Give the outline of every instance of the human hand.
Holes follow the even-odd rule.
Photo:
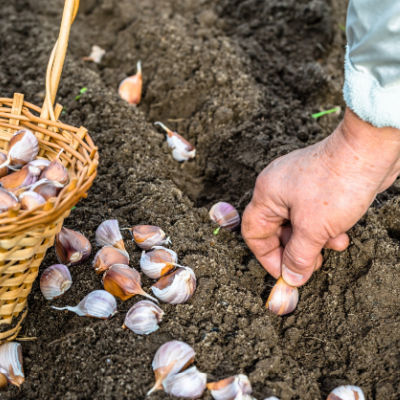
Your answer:
[[[347,110],[343,120],[329,137],[311,146],[292,152],[273,161],[258,176],[252,199],[245,210],[242,223],[242,234],[249,247],[266,270],[276,278],[282,275],[283,279],[292,286],[302,286],[322,263],[321,251],[323,247],[339,251],[346,249],[350,241],[346,233],[364,214],[377,194],[388,188],[394,181],[400,172],[400,130],[392,128],[376,128],[360,119],[351,110]]]

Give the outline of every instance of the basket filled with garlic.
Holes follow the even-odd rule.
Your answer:
[[[55,236],[61,230],[63,222],[77,202],[86,195],[96,175],[98,160],[97,149],[85,128],[79,128],[60,122],[58,118],[63,108],[58,104],[53,107],[66,53],[70,29],[79,7],[79,0],[66,0],[62,18],[60,33],[51,54],[46,73],[46,93],[43,106],[39,107],[24,100],[23,94],[15,93],[13,98],[0,98],[0,344],[14,339],[18,334],[22,321],[27,313],[27,297],[37,276],[39,268],[48,248],[53,245]]]

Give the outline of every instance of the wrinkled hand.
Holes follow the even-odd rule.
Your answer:
[[[323,247],[339,251],[344,250],[350,242],[346,233],[364,214],[378,193],[384,191],[393,183],[400,171],[400,130],[392,128],[376,128],[361,120],[351,110],[346,110],[345,117],[334,132],[324,140],[311,146],[295,151],[275,160],[262,171],[258,177],[252,199],[244,212],[242,226],[242,234],[249,247],[266,270],[276,278],[282,275],[285,281],[294,286],[302,286],[322,263],[321,251]]]

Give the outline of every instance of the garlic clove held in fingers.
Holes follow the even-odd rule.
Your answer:
[[[69,270],[67,266],[62,264],[54,264],[44,270],[41,276],[40,281],[40,288],[43,295],[47,300],[52,300],[61,296],[71,287],[72,283],[72,278]]]
[[[112,317],[117,311],[117,304],[115,299],[113,295],[108,292],[104,290],[95,290],[90,293],[82,299],[80,303],[76,306],[72,306],[58,307],[52,306],[53,309],[60,310],[68,310],[73,312],[80,316],[85,316],[97,318],[102,319],[108,319]]]
[[[142,91],[142,73],[141,64],[140,60],[137,64],[137,71],[135,75],[130,76],[126,78],[120,83],[118,91],[121,98],[126,101],[130,104],[137,105],[140,103]]]
[[[336,388],[328,395],[327,400],[365,400],[365,397],[362,390],[359,387],[351,385],[343,385],[345,386],[340,386]]]
[[[75,265],[83,261],[89,257],[91,252],[91,245],[89,241],[82,233],[63,227],[60,232],[56,236],[56,246],[55,244],[56,254],[59,262],[68,265]]]
[[[195,352],[191,346],[181,341],[174,340],[165,343],[158,349],[153,359],[152,366],[155,376],[155,384],[146,395],[149,395],[153,392],[162,388],[163,381],[170,376],[175,374],[186,368],[188,366],[194,362]]]
[[[0,213],[3,212],[7,211],[9,209],[14,207],[18,204],[18,200],[16,196],[12,193],[0,187]]]
[[[266,303],[266,307],[275,314],[279,315],[283,315],[288,314],[294,311],[297,306],[298,302],[299,296],[298,288],[288,285],[281,276],[278,280],[274,286],[270,294]]]
[[[235,399],[238,394],[251,394],[252,390],[251,384],[247,376],[242,374],[238,374],[224,379],[217,382],[208,383],[207,387],[211,392],[212,397],[216,400],[231,400]]]
[[[149,250],[155,246],[159,246],[170,243],[169,238],[166,238],[166,234],[160,227],[152,225],[135,225],[130,229],[134,242],[141,248],[145,250]]]
[[[196,289],[196,278],[192,269],[188,267],[179,267],[178,269],[171,273],[160,278],[151,288],[155,296],[162,301],[171,304],[180,304],[185,302],[191,298]]]
[[[113,219],[111,220],[106,220],[101,223],[98,227],[96,231],[96,243],[100,246],[107,246],[105,245],[113,246],[122,250],[125,250],[125,247],[120,230],[118,220]]]
[[[180,162],[187,161],[190,159],[194,158],[196,154],[196,150],[193,145],[180,135],[178,133],[171,130],[162,123],[158,121],[153,124],[160,126],[166,133],[166,137],[168,146],[173,150],[172,155],[175,160]]]
[[[153,279],[157,279],[164,275],[174,268],[177,263],[177,255],[174,251],[161,246],[154,246],[151,250],[147,252],[143,251],[141,257],[140,262],[140,266],[143,273],[149,277]]]
[[[25,191],[19,195],[19,200],[21,204],[21,209],[26,210],[31,210],[40,206],[44,204],[46,201],[40,194],[30,190],[26,191]]]
[[[197,399],[201,397],[206,387],[207,375],[204,373],[202,373],[194,366],[184,371],[170,376],[163,381],[163,387],[165,392],[173,396],[182,398],[191,399]]]
[[[126,315],[124,323],[123,328],[128,328],[137,334],[142,335],[147,335],[159,329],[159,324],[162,319],[164,314],[163,310],[151,301],[147,300],[142,300],[132,306]]]
[[[93,261],[93,266],[95,270],[98,274],[102,273],[109,269],[113,264],[122,264],[129,265],[129,254],[125,250],[121,250],[115,247],[111,246],[104,246],[97,252]]]
[[[59,160],[54,160],[41,172],[40,179],[47,179],[51,181],[55,181],[58,182],[63,185],[67,184],[69,180],[69,176],[68,171],[64,166]]]
[[[0,165],[0,169],[6,165],[9,165],[13,167],[20,167],[35,159],[39,151],[39,146],[38,141],[36,137],[30,130],[26,129],[22,129],[14,133],[9,142],[8,151],[7,161]]]
[[[141,295],[157,302],[159,302],[141,288],[141,278],[139,272],[135,269],[123,264],[114,264],[104,273],[102,281],[105,290],[124,301],[136,295]]]
[[[240,217],[238,212],[231,204],[224,202],[219,202],[214,204],[210,210],[209,213],[210,218],[215,222],[222,228],[233,230],[240,225]]]
[[[6,379],[0,379],[3,387],[7,381],[14,385],[19,387],[25,380],[22,362],[22,348],[20,344],[16,342],[9,342],[0,346],[0,377],[5,377]]]

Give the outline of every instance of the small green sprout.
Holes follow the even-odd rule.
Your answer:
[[[77,101],[81,98],[81,95],[85,93],[86,91],[87,93],[88,88],[86,87],[84,87],[80,89],[79,93],[75,98],[76,102]]]
[[[339,23],[338,25],[340,27],[338,28],[345,32],[346,31],[346,27],[342,24]]]
[[[217,227],[213,232],[214,235],[218,235],[221,228],[222,227]]]
[[[71,211],[77,208],[78,207],[74,206],[71,208]]]
[[[341,109],[339,106],[338,106],[331,109],[322,111],[317,113],[311,114],[312,118],[317,119],[325,115],[333,113],[339,113]]]

